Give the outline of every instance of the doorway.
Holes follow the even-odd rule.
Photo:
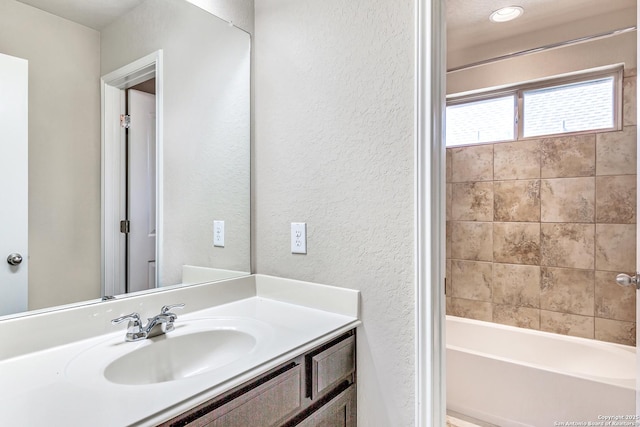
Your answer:
[[[102,283],[102,297],[106,297],[155,288],[158,282],[158,265],[162,228],[162,212],[160,208],[162,201],[162,52],[160,50],[123,67],[102,78]]]
[[[3,98],[0,107],[0,178],[4,184],[0,196],[0,243],[2,262],[0,270],[0,289],[2,297],[0,301],[0,316],[21,312],[28,309],[28,98],[28,60],[0,53],[0,92]]]
[[[619,11],[601,11],[590,26],[565,24],[562,29],[575,31],[550,44],[543,36],[549,36],[557,26],[538,27],[539,37],[535,42],[531,33],[518,41],[516,34],[506,38],[507,26],[491,33],[514,44],[510,53],[493,41],[483,57],[478,48],[454,49],[455,38],[449,37],[450,62],[447,77],[448,93],[459,95],[449,100],[450,112],[475,98],[480,106],[480,96],[490,94],[491,87],[506,97],[509,88],[522,88],[509,111],[517,111],[517,124],[512,137],[482,137],[479,133],[473,146],[468,138],[463,145],[446,150],[447,229],[447,314],[465,318],[465,324],[480,325],[467,319],[482,321],[488,331],[516,331],[519,339],[534,330],[537,338],[551,332],[557,342],[578,342],[625,350],[623,363],[609,359],[599,365],[619,367],[626,382],[615,383],[624,393],[623,398],[608,400],[614,394],[606,391],[606,386],[595,383],[597,400],[584,409],[563,400],[561,412],[540,396],[554,396],[534,387],[538,376],[530,375],[527,381],[508,380],[510,384],[525,384],[526,390],[537,390],[535,399],[527,399],[526,392],[510,386],[505,394],[523,404],[514,415],[496,404],[508,402],[499,392],[499,380],[508,378],[506,367],[491,377],[491,393],[484,393],[485,401],[477,405],[469,396],[482,397],[481,385],[489,382],[463,375],[460,366],[470,367],[452,348],[457,337],[463,336],[466,344],[472,340],[453,323],[447,333],[450,347],[447,351],[447,402],[448,408],[501,426],[516,422],[529,425],[546,425],[561,416],[574,421],[594,421],[600,413],[634,413],[633,366],[635,355],[635,291],[617,287],[615,279],[617,272],[635,272],[636,138],[635,73],[636,64],[635,1],[624,14]],[[585,72],[601,73],[621,65],[617,93],[621,98],[618,126],[571,130],[560,120],[558,131],[531,133],[533,123],[542,124],[541,116],[533,117],[533,93],[551,101],[553,94],[572,87],[560,79],[585,77],[579,88],[589,88]],[[555,379],[548,381],[583,405],[588,401]],[[591,32],[607,13],[617,26]],[[587,350],[575,357],[572,363],[590,367]],[[477,21],[496,30],[499,24],[488,22],[489,9]],[[451,126],[446,138],[452,140],[462,126]],[[476,175],[484,159],[488,161],[485,175]],[[511,338],[508,348],[521,349],[524,345]],[[559,358],[553,356],[544,367],[553,369]],[[580,100],[585,94],[568,96],[566,91],[563,100]],[[458,25],[460,35],[469,31],[469,23]],[[534,87],[553,77],[544,91]],[[499,114],[494,111],[486,122],[498,122]],[[539,13],[548,13],[552,5],[540,6]],[[544,108],[558,119],[561,111]],[[474,372],[488,374],[480,365],[473,368]],[[486,347],[499,350],[501,340]],[[464,158],[483,151],[486,157]],[[624,410],[612,410],[612,405],[622,405]],[[528,7],[529,16],[534,15],[533,5]],[[545,353],[561,354],[550,348]],[[449,30],[457,28],[448,21]],[[488,108],[489,97],[482,100]],[[484,335],[483,343],[492,342]]]
[[[127,111],[126,144],[125,152],[126,160],[126,176],[123,190],[126,194],[126,217],[120,231],[125,234],[126,243],[125,268],[125,292],[128,293],[155,288],[156,266],[156,122],[155,77],[137,85],[125,91]]]

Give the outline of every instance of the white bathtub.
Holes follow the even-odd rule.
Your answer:
[[[630,415],[635,413],[635,348],[626,346],[454,317],[447,315],[447,373],[447,409],[504,427],[517,426],[541,427],[559,425],[553,422],[602,422],[604,416]]]

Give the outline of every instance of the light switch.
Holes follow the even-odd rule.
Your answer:
[[[213,241],[214,247],[224,247],[224,221],[216,220],[214,220],[213,223],[214,232]]]
[[[291,223],[291,252],[299,254],[307,254],[306,245],[306,223]]]

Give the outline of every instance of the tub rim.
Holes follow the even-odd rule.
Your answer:
[[[631,353],[635,359],[637,356],[636,347],[621,344],[602,341],[588,338],[578,337],[508,325],[500,324],[492,322],[467,318],[451,315],[446,315],[446,324],[450,321],[455,322],[478,325],[485,327],[499,329],[513,332],[533,335],[557,340],[561,340],[603,349],[614,353],[623,355]],[[614,378],[588,374],[580,372],[563,370],[544,365],[509,358],[485,352],[465,348],[447,343],[446,350],[452,350],[509,363],[546,371],[562,375],[566,375],[586,380],[595,381],[625,388],[636,389],[636,373],[635,368],[632,372],[632,376],[628,378]],[[445,326],[445,341],[447,332]]]

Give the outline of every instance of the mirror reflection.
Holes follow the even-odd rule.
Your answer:
[[[0,190],[0,299],[0,316],[96,299],[102,296],[220,279],[250,273],[250,35],[185,0],[132,0],[120,11],[105,1],[106,10],[79,0],[77,5],[49,0],[0,0],[0,116],[0,178],[5,182],[17,182]],[[16,264],[13,254],[21,254],[22,262]]]

